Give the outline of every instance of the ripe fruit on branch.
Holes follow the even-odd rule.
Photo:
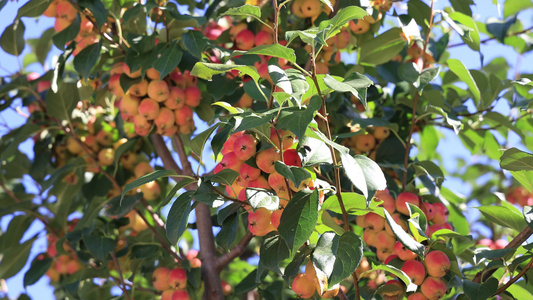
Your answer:
[[[271,223],[271,212],[265,208],[261,207],[254,212],[248,212],[248,227],[251,233],[257,236],[263,236],[270,232],[275,230],[274,226]]]
[[[245,134],[238,138],[237,138],[233,146],[233,149],[237,158],[241,160],[241,161],[245,161],[251,158],[257,152],[256,148],[258,141],[257,139],[252,136],[248,134]]]
[[[152,277],[153,287],[159,291],[163,291],[167,290],[171,288],[169,281],[170,269],[169,269],[165,267],[159,267],[154,270]]]
[[[435,224],[441,225],[445,224],[448,219],[449,215],[449,212],[447,208],[442,203],[438,202],[434,203],[433,204],[433,208],[435,211],[435,217],[431,221]]]
[[[443,252],[438,250],[431,251],[426,256],[424,261],[429,275],[435,277],[439,278],[444,276],[451,267],[451,263],[447,255]]]
[[[309,278],[308,277],[306,273],[299,273],[295,278],[292,283],[292,290],[296,293],[298,297],[305,298],[311,298],[314,294],[316,290],[314,282]]]
[[[443,297],[446,293],[446,284],[441,279],[430,276],[424,280],[424,281],[420,287],[420,290],[424,296],[431,300],[437,300]]]
[[[423,264],[420,262],[416,260],[407,260],[404,264],[401,269],[403,271],[408,275],[411,280],[411,282],[417,285],[421,285],[423,282],[426,276],[426,270]]]
[[[185,269],[179,268],[175,268],[170,271],[168,276],[169,280],[169,284],[173,289],[182,290],[186,288],[187,282],[187,275]]]
[[[397,241],[394,247],[395,254],[401,259],[405,261],[409,260],[413,260],[417,258],[418,255],[405,247],[400,241]]]
[[[409,216],[409,209],[406,203],[410,203],[419,206],[419,199],[417,195],[413,193],[407,192],[403,192],[398,195],[396,199],[396,210],[402,214]]]

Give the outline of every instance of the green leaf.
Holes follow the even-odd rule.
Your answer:
[[[19,9],[17,14],[16,19],[20,19],[22,17],[33,17],[33,18],[41,16],[48,7],[50,3],[50,1],[46,0],[31,0],[33,1],[29,1]]]
[[[342,197],[345,208],[347,212],[353,215],[363,215],[369,212],[374,212],[378,214],[383,215],[380,210],[376,210],[377,206],[376,202],[372,201],[368,207],[366,201],[365,196],[355,193],[342,192]],[[321,208],[322,211],[329,210],[339,214],[343,213],[342,212],[338,199],[336,195],[331,195],[333,196],[328,197],[324,203]]]
[[[92,68],[97,65],[97,63],[100,57],[101,43],[97,43],[90,45],[84,49],[74,57],[74,67],[79,74],[84,78],[89,78]]]
[[[124,189],[121,196],[121,199],[124,199],[125,194],[131,190],[132,190],[144,184],[155,180],[162,177],[166,177],[175,176],[176,172],[173,170],[157,170],[149,174],[144,175],[125,185]]]
[[[28,271],[24,274],[23,284],[25,288],[35,283],[47,272],[51,265],[53,260],[52,258],[46,257],[41,259],[37,256],[33,261]]]
[[[269,62],[268,69],[268,73],[274,84],[284,90],[287,94],[293,94],[291,82],[288,76],[285,72],[278,64],[276,60],[272,58]],[[282,103],[280,103],[280,106],[282,106]]]
[[[517,0],[506,0],[504,4],[503,12],[504,14],[504,18],[506,18],[509,16],[514,15],[520,12],[529,8],[533,7],[533,2],[529,1]]]
[[[321,164],[327,164],[332,162],[331,154],[327,145],[327,144],[318,139],[309,137],[304,135],[304,140],[299,142],[304,150],[305,148],[305,153],[302,160],[302,167],[310,167],[315,166]]]
[[[288,60],[288,61],[293,63],[296,62],[296,56],[294,50],[285,46],[278,44],[271,44],[267,45],[261,45],[253,48],[247,51],[237,51],[239,50],[234,51],[230,57],[231,58],[242,55],[262,55],[276,57]]]
[[[447,59],[446,63],[452,72],[458,76],[460,80],[462,80],[468,87],[473,96],[473,98],[476,104],[479,104],[480,96],[480,91],[470,72],[463,64],[460,60],[456,59]]]
[[[515,24],[517,20],[517,16],[515,14],[515,16],[506,21],[501,21],[497,19],[493,18],[488,18],[486,21],[486,27],[488,32],[493,35],[496,39],[502,43],[504,43],[504,40],[510,27],[514,24]]]
[[[221,225],[221,230],[217,233],[216,238],[216,242],[218,246],[225,250],[229,251],[233,242],[235,241],[238,232],[239,224],[239,217],[237,213],[234,213],[225,218]]]
[[[387,210],[382,209],[388,224],[392,231],[398,240],[408,249],[416,253],[419,257],[424,257],[425,247],[412,238],[408,233],[404,231],[402,227],[396,223]]]
[[[454,28],[461,36],[463,40],[471,49],[475,51],[479,51],[480,39],[478,29],[475,21],[469,16],[459,12],[451,12],[447,17],[444,12],[445,20],[448,16],[454,21],[460,23],[460,26],[455,24]],[[457,26],[458,27],[462,27],[463,34],[462,32],[457,30]],[[452,25],[449,21],[450,25]]]
[[[213,63],[205,63],[199,62],[194,65],[190,75],[196,76],[202,79],[211,80],[212,76],[223,73],[233,70],[237,70],[243,74],[252,77],[253,81],[258,81],[260,77],[258,73],[256,68],[252,66],[240,65],[217,64]]]
[[[322,21],[319,25],[319,30],[325,30],[325,38],[326,40],[330,38],[336,34],[338,30],[351,20],[357,19],[361,19],[369,13],[360,7],[356,6],[347,6],[337,11],[334,17],[328,20]]]
[[[347,176],[355,187],[356,187],[362,192],[366,199],[368,205],[378,189],[383,191],[386,187],[386,179],[380,167],[368,157],[361,155],[357,155],[353,157],[348,153],[341,153],[341,159],[343,168]]]
[[[137,243],[131,246],[131,255],[130,257],[138,259],[149,259],[151,258],[160,256],[162,251],[161,244],[155,243]]]
[[[263,265],[270,270],[279,274],[283,274],[279,268],[279,262],[285,259],[290,257],[290,250],[287,245],[284,239],[280,235],[276,234],[274,235],[267,235],[264,239],[261,245],[260,252],[260,260]]]
[[[200,161],[202,161],[203,151],[206,144],[213,132],[218,128],[221,123],[216,123],[216,124],[207,129],[193,138],[190,143],[190,147],[193,152],[200,157]]]
[[[500,159],[500,167],[507,170],[514,171],[533,171],[533,155],[529,153],[520,150],[516,148],[510,148],[504,152]]]
[[[460,120],[459,120],[454,113],[444,111],[444,109],[440,107],[431,105],[426,106],[426,112],[429,112],[436,113],[443,116],[447,124],[451,126],[456,134],[458,134],[460,129],[462,128],[462,124]]]
[[[361,45],[359,53],[359,62],[364,64],[377,65],[385,63],[391,60],[395,56],[401,52],[405,45],[405,42],[401,36],[402,31],[401,28],[393,28],[385,32],[370,40],[366,41]]]
[[[10,278],[14,276],[23,268],[27,261],[32,247],[36,237],[34,237],[21,244],[18,244],[2,251],[3,258],[0,262],[0,278],[6,279]]]
[[[313,231],[318,220],[318,191],[315,190],[311,193],[301,191],[293,195],[293,196],[283,211],[278,229],[279,233],[288,245],[290,252],[294,254],[305,242],[309,237]]]
[[[84,236],[83,239],[85,245],[91,254],[96,258],[102,262],[107,262],[106,256],[115,250],[116,244],[114,240],[109,238],[104,237],[100,236],[90,235],[88,236]]]
[[[179,239],[184,232],[187,228],[188,222],[188,218],[191,211],[191,201],[194,191],[187,191],[178,197],[174,202],[169,212],[167,217],[166,228],[166,233],[167,237],[172,245],[176,245]]]
[[[363,244],[361,238],[350,231],[346,231],[340,236],[332,232],[326,232],[321,235],[311,257],[314,266],[324,272],[328,278],[328,286],[330,287],[340,282],[353,273],[361,261],[363,254]]]
[[[424,69],[421,73],[417,68],[415,63],[405,63],[400,66],[398,70],[398,74],[400,78],[413,84],[413,85],[418,91],[421,95],[425,86],[438,76],[441,67],[428,68]]]
[[[65,45],[69,42],[75,39],[78,34],[80,30],[81,19],[79,15],[77,15],[73,22],[66,28],[60,32],[59,32],[55,35],[54,35],[52,39],[54,44],[57,48],[61,50],[65,49]]]
[[[203,58],[202,57],[202,53],[206,47],[209,42],[209,40],[199,31],[194,30],[190,30],[182,35],[184,45],[189,51],[190,54],[199,59]]]
[[[372,272],[374,272],[377,270],[382,270],[386,272],[390,273],[394,275],[399,279],[407,286],[406,291],[408,292],[412,291],[416,291],[417,287],[416,285],[411,282],[411,280],[406,273],[395,267],[391,265],[387,265],[383,264],[381,265],[373,265],[371,269],[372,270],[367,271],[361,275]]]
[[[520,232],[522,230],[528,225],[521,214],[502,206],[480,206],[482,207],[477,207],[485,218],[486,218],[490,221],[500,225],[506,227],[513,229]]]
[[[524,218],[526,222],[531,229],[533,229],[533,206],[526,206],[523,208],[523,212]]]
[[[25,46],[24,36],[25,28],[24,24],[21,20],[17,19],[5,29],[0,38],[0,45],[3,50],[8,53],[12,55],[17,56],[21,54]]]
[[[491,298],[496,292],[498,288],[498,280],[494,277],[490,277],[490,278],[483,283],[484,284],[475,283],[469,280],[463,280],[463,289],[466,295],[472,300],[483,300]]]
[[[324,76],[324,83],[330,88],[336,91],[341,92],[349,92],[351,93],[362,102],[366,109],[367,106],[366,97],[367,92],[367,88],[374,83],[366,76],[355,72],[347,76],[342,82],[337,80],[333,77],[328,74]]]
[[[178,42],[173,42],[169,43],[166,43],[167,45],[158,51],[157,55],[157,59],[151,64],[155,69],[160,72],[161,78],[165,77],[167,75],[176,68],[181,61],[183,55],[183,51],[180,46]]]
[[[277,124],[281,130],[289,130],[295,134],[300,141],[303,138],[307,128],[308,124],[313,121],[314,114],[321,106],[321,100],[317,97],[312,97],[307,108],[302,110],[297,111],[291,110],[282,110],[279,116]]]
[[[226,16],[239,16],[248,17],[261,18],[261,11],[259,7],[257,6],[248,5],[244,5],[242,6],[228,9],[228,10],[219,16],[219,17]]]
[[[142,193],[138,193],[131,196],[125,196],[122,200],[120,196],[113,197],[107,204],[105,208],[105,214],[108,216],[113,216],[118,218],[122,218],[128,213],[141,201],[142,197]]]
[[[524,171],[510,171],[511,175],[524,187],[530,192],[533,193],[533,171],[528,171],[522,170]]]
[[[229,169],[224,169],[213,175],[204,176],[204,180],[208,180],[214,182],[220,183],[229,186],[233,184],[236,178],[240,176],[239,172],[237,172],[233,170],[228,168]]]
[[[420,0],[411,0],[407,3],[408,7],[408,14],[415,20],[417,24],[421,26],[425,29],[427,28],[427,24],[429,24],[429,20],[431,15],[431,10],[429,6],[427,4]]]
[[[248,200],[248,202],[254,211],[259,208],[263,207],[271,211],[276,211],[279,207],[279,198],[273,192],[262,189],[246,188],[246,197]]]
[[[55,118],[59,120],[64,120],[69,121],[71,117],[71,114],[79,100],[79,94],[75,83],[59,83],[57,94],[50,90],[46,95],[46,101],[47,111],[50,116]]]
[[[26,123],[20,127],[12,130],[9,135],[12,135],[12,139],[8,139],[6,135],[2,136],[3,142],[2,140],[3,148],[0,154],[0,158],[3,160],[7,160],[16,155],[20,144],[40,131],[41,129],[39,125],[35,124]]]
[[[288,166],[284,163],[280,161],[276,161],[275,164],[275,170],[284,177],[294,183],[296,187],[299,187],[302,181],[307,180],[305,179],[311,178],[311,174],[307,170],[300,167],[294,166]]]
[[[92,12],[97,24],[98,28],[100,28],[107,22],[108,18],[108,13],[104,5],[101,0],[78,0],[78,4],[83,8],[87,8],[88,9]]]

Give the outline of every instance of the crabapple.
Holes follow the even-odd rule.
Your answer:
[[[268,181],[264,176],[260,176],[256,179],[248,182],[248,187],[253,188],[267,189],[267,190],[271,189],[270,184],[269,186]]]
[[[56,10],[56,18],[59,19],[63,19],[67,20],[71,22],[75,19],[77,14],[77,10],[74,6],[70,1],[61,1],[57,3]]]
[[[427,202],[423,202],[421,207],[426,216],[426,217],[428,221],[432,221],[436,215],[436,212],[432,204]]]
[[[279,209],[271,213],[271,223],[276,230],[277,230],[278,227],[280,223],[280,219],[283,212],[283,210]]]
[[[145,98],[139,103],[138,112],[138,113],[148,120],[154,120],[159,114],[160,107],[159,106],[158,102],[151,98]]]
[[[396,241],[395,237],[388,234],[386,231],[383,230],[376,233],[375,241],[375,245],[377,249],[384,250],[381,252],[393,252]]]
[[[224,169],[228,168],[240,173],[240,169],[243,163],[236,155],[233,151],[229,153],[225,154],[220,162]]]
[[[366,226],[366,228],[368,228],[372,229],[376,231],[380,231],[384,229],[385,222],[386,222],[384,218],[379,215],[371,212],[365,215],[365,217],[364,222]]]
[[[185,94],[184,90],[183,90],[178,87],[171,87],[170,89],[169,96],[166,101],[165,99],[164,105],[167,107],[174,110],[179,109],[185,105]]]
[[[57,15],[57,5],[59,2],[59,0],[55,0],[51,2],[47,8],[43,13],[43,15],[47,17],[51,17],[55,18]]]
[[[288,191],[288,189],[287,184],[285,179],[282,175],[277,172],[273,172],[272,174],[271,172],[268,178],[268,182],[272,189],[277,193],[281,193],[284,191]]]
[[[261,170],[257,168],[251,166],[245,163],[243,163],[240,169],[240,174],[243,181],[248,182],[257,179],[261,174]]]
[[[169,279],[170,269],[169,269],[165,267],[159,267],[154,270],[154,271],[152,275],[152,280],[154,288],[159,291],[164,291],[170,289],[171,287],[169,283]]]
[[[446,284],[441,279],[430,276],[428,276],[424,281],[420,287],[420,290],[424,296],[428,298],[430,300],[437,300],[443,297],[446,293]]]
[[[142,185],[139,187],[140,189],[143,194],[143,198],[147,200],[148,201],[152,201],[158,198],[161,194],[161,189],[159,185],[156,181],[152,181]]]
[[[393,285],[397,287],[397,288],[392,291],[388,292],[390,291],[385,292],[382,294],[385,299],[403,299],[403,298],[405,294],[405,287],[402,283],[397,280],[390,280],[385,283],[385,285]]]
[[[234,152],[239,159],[243,161],[245,161],[251,158],[256,152],[256,146],[258,142],[258,140],[251,135],[247,134],[244,134],[235,141],[233,146]]]
[[[292,290],[296,293],[298,297],[303,298],[311,298],[314,294],[316,290],[316,288],[314,282],[308,277],[306,273],[299,273],[295,278],[292,283]]]
[[[98,160],[101,165],[105,166],[109,166],[113,164],[114,160],[114,156],[115,152],[113,148],[105,148],[101,150],[100,150],[98,154]]]
[[[259,168],[260,169],[264,172],[266,173],[270,173],[275,172],[275,162],[280,160],[280,156],[278,150],[277,152],[275,148],[269,148],[269,149],[261,151],[258,152],[256,156],[256,163]]]
[[[155,125],[159,128],[164,129],[174,126],[175,122],[175,116],[174,111],[166,107],[163,107],[159,109],[159,113],[158,115],[154,120]]]
[[[284,150],[288,149],[293,145],[295,137],[290,131],[278,130],[277,133],[275,128],[271,128],[270,139],[277,148],[281,148],[280,142],[279,140],[280,137],[282,140],[283,151]],[[279,134],[279,138],[278,137]]]
[[[148,85],[148,81],[145,79],[135,84],[131,85],[129,89],[128,90],[129,94],[136,97],[144,97],[147,93]]]
[[[416,285],[421,285],[423,282],[426,276],[426,271],[424,265],[420,262],[416,260],[407,260],[402,267],[401,270],[406,273],[411,280],[411,282],[415,284]]]
[[[150,132],[153,124],[142,115],[139,114],[134,116],[133,121],[134,125],[134,129],[136,133],[142,136],[147,136]]]
[[[138,114],[138,108],[140,103],[140,99],[128,93],[124,95],[120,101],[119,109],[121,113],[122,113],[133,116],[137,114]]]
[[[248,227],[251,233],[257,236],[263,236],[270,232],[275,230],[274,226],[271,223],[271,212],[265,208],[261,207],[254,212],[248,212]]]
[[[192,268],[197,268],[201,267],[201,261],[198,257],[199,252],[196,250],[192,249],[187,252],[186,257],[189,261]]]
[[[294,166],[301,167],[301,160],[298,153],[296,149],[291,149],[293,148],[289,149],[288,149],[283,152],[283,162],[288,166]]]
[[[352,20],[349,23],[350,30],[355,34],[358,35],[365,33],[370,29],[370,25],[367,21],[360,19],[356,22]]]
[[[375,247],[376,245],[376,236],[377,232],[372,229],[365,229],[363,233],[363,239],[364,241],[367,245]]]
[[[142,161],[137,164],[134,169],[134,174],[136,178],[138,178],[151,173],[154,171],[153,167],[146,161]]]
[[[193,112],[191,108],[187,106],[184,106],[174,111],[175,115],[175,122],[180,126],[185,126],[189,124],[193,119]]]
[[[376,143],[375,140],[374,136],[373,136],[369,134],[364,134],[360,135],[357,135],[354,137],[355,141],[355,148],[360,151],[365,153],[368,152],[374,148]]]
[[[433,223],[441,225],[445,223],[448,219],[449,213],[447,208],[442,203],[438,202],[434,203],[433,204],[433,208],[435,211],[435,216],[432,220]]]
[[[426,231],[426,235],[431,238],[436,231],[443,229],[445,229],[446,228],[442,225],[438,224],[433,224],[428,227]]]
[[[377,192],[375,196],[375,198],[384,201],[379,206],[383,207],[386,210],[391,214],[393,214],[394,213],[396,208],[395,205],[395,201],[394,199],[389,193],[385,192]]]
[[[254,33],[250,30],[249,29],[245,29],[241,31],[235,36],[235,46],[238,50],[242,50],[246,51],[251,49],[254,47],[255,37]]]
[[[147,91],[148,96],[154,100],[158,102],[163,102],[168,99],[170,92],[168,85],[165,81],[159,80],[153,80],[148,84]]]
[[[229,35],[231,40],[234,41],[236,37],[241,31],[246,30],[247,30],[247,24],[243,22],[230,27],[229,31]]]
[[[169,285],[174,289],[181,290],[186,288],[187,282],[187,274],[184,268],[176,268],[171,270],[170,271],[168,276],[169,280]]]
[[[320,0],[305,0],[301,5],[300,10],[302,15],[306,18],[318,16],[321,13],[322,9],[322,4]]]
[[[399,241],[398,240],[395,244],[394,249],[395,254],[401,259],[405,261],[412,260],[416,259],[416,258],[418,255],[412,251],[408,249]]]
[[[273,37],[271,32],[266,31],[264,30],[260,30],[262,31],[258,31],[255,36],[255,46],[265,45],[269,45],[274,43]]]
[[[419,198],[416,194],[408,192],[402,192],[397,196],[396,201],[396,210],[402,214],[409,216],[409,209],[406,203],[410,203],[414,205],[419,206]]]
[[[146,70],[146,75],[149,79],[154,80],[159,80],[161,77],[161,73],[154,68],[153,67]]]
[[[395,213],[391,215],[395,223],[401,226],[403,230],[407,232],[408,230],[408,226],[407,222],[403,219],[399,213]],[[394,235],[390,226],[387,221],[385,224],[385,228],[386,232],[390,235]]]
[[[381,141],[386,139],[390,134],[390,129],[387,127],[384,126],[374,127],[373,137],[374,135],[375,139]]]
[[[201,100],[201,92],[199,88],[195,86],[189,86],[191,87],[187,87],[184,91],[185,95],[185,104],[191,107],[196,107],[200,104]]]
[[[229,136],[227,140],[224,142],[221,153],[224,155],[229,152],[233,152],[233,146],[235,142],[238,138],[244,134],[244,131],[242,131],[233,134]]]
[[[447,272],[450,269],[451,263],[447,255],[443,252],[438,250],[433,251],[428,253],[425,258],[425,264],[429,275],[435,277],[443,277]]]
[[[120,84],[120,78],[121,74],[116,74],[111,76],[108,82],[108,88],[111,93],[117,97],[123,97],[125,93]]]

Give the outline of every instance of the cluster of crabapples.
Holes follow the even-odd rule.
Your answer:
[[[102,107],[91,107],[85,110],[89,115],[88,122],[74,121],[72,127],[76,133],[65,137],[59,142],[54,145],[54,156],[57,167],[61,167],[70,159],[74,157],[82,157],[85,162],[85,172],[99,173],[101,169],[106,169],[112,167],[115,163],[115,151],[129,140],[125,138],[119,138],[119,134],[114,122],[109,120]],[[139,138],[138,143],[121,155],[118,159],[121,167],[131,175],[124,183],[124,185],[138,178],[154,171],[146,155],[141,153],[142,142]],[[151,201],[158,199],[161,194],[161,185],[156,181],[152,181],[142,185],[136,189],[128,192],[128,195],[132,195],[138,192],[142,192],[144,200]],[[77,177],[76,173],[70,173],[63,179],[69,184],[76,184],[80,178]],[[108,193],[108,198],[112,198],[121,194],[122,190],[115,188]],[[82,103],[78,103],[78,109],[81,109]]]
[[[171,136],[177,133],[189,134],[193,132],[195,128],[193,117],[193,109],[199,105],[202,98],[200,89],[196,86],[197,78],[190,75],[189,71],[182,72],[177,68],[167,76],[161,79],[161,74],[153,68],[146,70],[145,76],[141,79],[142,73],[140,69],[132,73],[126,63],[118,63],[111,69],[108,84],[109,91],[118,98],[118,105],[122,119],[125,121],[125,131],[131,132],[131,128],[137,135],[148,136],[155,126],[157,133],[166,136]],[[140,80],[124,91],[122,87],[120,78],[123,74],[131,79]]]
[[[292,148],[296,138],[291,132],[271,128],[270,137],[273,147],[257,152],[260,140],[253,135],[245,132],[238,132],[231,135],[223,145],[222,154],[222,159],[215,168],[215,174],[224,169],[230,169],[240,173],[232,185],[226,185],[226,194],[243,202],[247,201],[249,188],[262,189],[274,191],[279,199],[279,209],[272,212],[262,207],[248,213],[249,228],[250,232],[257,236],[263,236],[272,231],[276,230],[280,222],[282,211],[290,199],[292,192],[297,192],[305,188],[314,189],[314,181],[310,178],[303,180],[298,187],[276,171],[275,166],[276,161],[282,161],[288,166],[294,166],[301,167],[301,159],[296,149]]]
[[[303,298],[311,298],[318,292],[322,299],[331,299],[337,295],[340,288],[345,288],[337,284],[329,289],[321,292],[320,282],[315,269],[313,265],[311,260],[309,260],[306,265],[304,273],[299,273],[293,280],[291,287],[298,297]]]
[[[187,285],[187,273],[185,269],[177,267],[172,269],[165,267],[159,267],[154,270],[152,277],[152,282],[155,289],[162,292],[161,296],[161,300],[186,300],[190,299],[189,295],[186,289]]]
[[[417,254],[406,248],[401,242],[396,240],[395,236],[385,218],[376,213],[371,212],[364,215],[358,216],[356,220],[358,226],[364,228],[363,239],[366,244],[374,249],[378,260],[387,264],[393,260],[402,265],[401,269],[410,277],[413,283],[419,286],[417,293],[409,295],[408,299],[440,299],[446,292],[446,285],[442,278],[450,268],[450,259],[443,251],[435,250],[428,253],[424,257],[419,259]],[[448,210],[441,202],[432,203],[422,202],[418,195],[410,192],[401,192],[395,199],[386,191],[381,191],[376,194],[376,198],[384,202],[380,205],[390,214],[396,223],[402,227],[404,231],[409,232],[406,220],[410,214],[409,204],[417,206],[424,212],[429,223],[426,234],[429,238],[435,232],[441,229],[453,229],[448,222]],[[401,287],[400,292],[406,289],[400,281],[394,280],[387,283]]]
[[[366,133],[357,134],[343,140],[343,145],[354,150],[356,154],[368,154],[371,159],[375,160],[377,150],[381,142],[387,138],[391,133],[389,128],[384,126],[379,126],[377,127],[368,127]],[[358,126],[353,126],[349,129],[354,132],[358,132],[360,130]]]
[[[517,204],[523,207],[528,206],[533,206],[533,193],[530,192],[521,186],[515,186],[517,187],[513,187],[509,188],[506,194],[506,199],[509,203],[513,204]]]
[[[72,24],[72,23],[76,18],[80,9],[76,4],[68,0],[53,0],[43,14],[45,16],[55,18],[54,29],[58,32],[62,31]],[[74,40],[76,44],[73,54],[74,56],[90,45],[98,43],[99,39],[99,35],[98,28],[95,28],[95,23],[86,16],[80,13],[80,28],[78,33]]]
[[[48,246],[47,247],[46,256],[53,259],[52,263],[46,273],[52,282],[59,282],[61,275],[71,275],[82,269],[83,265],[77,257],[75,252],[70,247],[66,241],[62,244],[63,250],[60,254],[56,247],[59,239],[58,237],[50,234],[48,234],[47,237]],[[78,220],[75,219],[67,224],[67,230],[72,231]],[[44,258],[44,254],[42,257]]]

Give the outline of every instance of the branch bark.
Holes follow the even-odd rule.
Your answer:
[[[243,254],[246,247],[253,237],[254,236],[251,232],[247,232],[246,234],[238,244],[232,249],[227,253],[223,255],[217,259],[217,269],[219,272],[232,261],[237,257]]]
[[[522,230],[505,248],[505,249],[512,248],[517,248],[529,238],[533,233],[533,229],[532,229],[528,226]],[[486,271],[486,268],[485,268],[477,273],[472,281],[478,283],[484,282],[485,281],[496,272],[497,269],[493,269]]]
[[[212,225],[210,208],[205,203],[198,203],[195,209],[197,227],[200,246],[200,250],[202,259],[202,275],[205,285],[205,291],[202,299],[224,299],[219,274],[217,270],[217,256],[212,229]],[[175,135],[173,139],[182,166],[180,168],[172,156],[163,139],[160,135],[152,135],[151,139],[154,144],[154,147],[157,153],[161,158],[166,169],[175,170],[177,174],[183,175],[194,176],[190,163],[187,158],[182,142],[179,136]],[[184,188],[188,190],[193,190],[198,187],[194,184],[190,184]]]

